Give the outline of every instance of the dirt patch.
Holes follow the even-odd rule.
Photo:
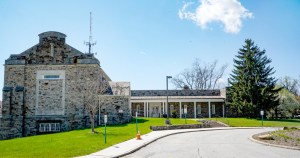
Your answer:
[[[267,143],[284,146],[295,147],[300,148],[300,129],[285,129],[287,130],[283,130],[268,132],[261,133],[254,135],[253,134],[253,139]]]

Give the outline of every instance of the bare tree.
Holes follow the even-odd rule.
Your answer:
[[[87,79],[85,86],[84,99],[84,103],[88,112],[90,117],[91,127],[92,132],[95,133],[94,129],[95,127],[95,117],[98,110],[99,112],[99,125],[100,123],[100,110],[102,105],[101,103],[101,99],[100,95],[102,95],[107,94],[109,89],[109,85],[107,81],[102,77],[101,72],[98,79],[97,77],[96,80],[93,80]]]
[[[95,127],[94,123],[95,115],[98,109],[98,92],[97,94],[100,84],[100,82],[94,81],[87,81],[86,84],[84,96],[84,102],[86,109],[90,116],[90,120],[92,133],[95,133],[94,128]]]
[[[98,123],[100,126],[101,122],[101,110],[105,102],[108,101],[106,96],[105,95],[110,93],[109,91],[110,87],[109,83],[105,80],[102,80],[102,81],[99,87],[98,88],[98,110],[99,114],[98,112],[99,118]]]
[[[191,69],[186,69],[182,72],[172,79],[172,83],[174,84],[176,88],[184,88],[184,86],[188,86],[190,90],[191,89],[197,89],[202,90],[215,89],[218,84],[218,82],[223,76],[225,71],[228,66],[227,64],[226,64],[220,67],[222,68],[217,69],[217,61],[215,61],[211,63],[201,63],[199,59],[196,59],[193,64]]]
[[[289,91],[290,92],[296,95],[298,95],[298,88],[300,85],[300,81],[296,79],[292,79],[291,77],[287,76],[283,77],[279,79],[279,84]]]
[[[130,95],[130,83],[128,82],[110,82],[110,85],[112,89],[114,95],[128,95],[126,96]]]

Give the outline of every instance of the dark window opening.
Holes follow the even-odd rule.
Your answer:
[[[58,75],[44,75],[44,79],[59,79],[61,77]]]

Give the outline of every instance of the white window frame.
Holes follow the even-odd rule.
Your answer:
[[[212,114],[216,114],[215,108],[215,104],[212,104]]]
[[[60,123],[39,123],[39,132],[60,132],[61,128],[60,127]]]
[[[197,107],[197,114],[201,114],[201,104],[198,104]]]
[[[140,104],[137,104],[136,109],[136,111],[139,115],[140,113]]]
[[[184,113],[185,108],[187,113],[188,113],[188,106],[189,105],[185,104],[183,109],[182,111],[183,115]]]
[[[172,111],[174,111],[174,105],[171,104],[170,107],[170,113],[171,115]]]

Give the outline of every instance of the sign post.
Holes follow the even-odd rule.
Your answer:
[[[105,114],[104,117],[105,128],[104,131],[104,141],[106,145],[106,130],[107,118],[107,114]]]
[[[262,109],[260,112],[262,119],[262,128],[264,125],[263,124],[263,120],[264,112]]]
[[[138,112],[136,112],[136,133],[138,133],[138,119],[137,121],[138,117]]]
[[[187,105],[184,105],[184,109],[185,119],[185,124],[187,124],[186,120],[187,110]]]

